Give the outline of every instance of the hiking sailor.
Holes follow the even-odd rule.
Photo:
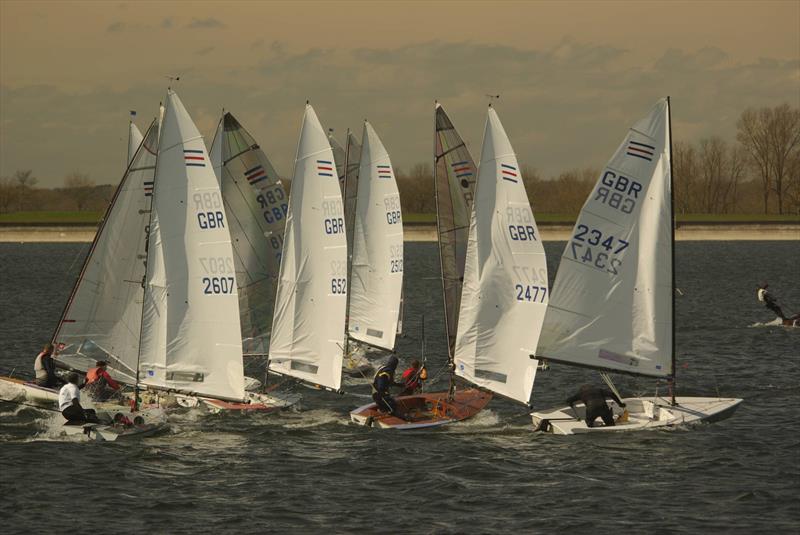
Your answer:
[[[776,313],[779,318],[786,319],[785,315],[773,296],[767,291],[768,285],[765,281],[757,289],[757,300],[764,303],[766,308]]]
[[[37,356],[34,363],[35,381],[36,385],[53,388],[64,383],[56,374],[55,369],[55,364],[53,360],[54,345],[48,342]]]
[[[585,420],[587,427],[593,427],[595,419],[600,417],[606,426],[614,426],[615,423],[612,410],[605,401],[607,398],[611,398],[622,408],[627,407],[615,393],[609,390],[589,385],[583,385],[576,394],[566,401],[575,412],[574,404],[580,400],[585,406]]]
[[[80,403],[80,390],[78,386],[78,374],[72,371],[67,378],[68,382],[59,390],[59,409],[69,424],[71,423],[98,422],[94,409],[84,409]]]
[[[87,370],[86,376],[85,391],[96,401],[105,401],[117,394],[121,387],[111,376],[106,369],[107,361],[96,361],[96,367]]]
[[[394,413],[396,409],[396,402],[393,397],[389,394],[389,388],[393,386],[401,387],[405,387],[404,383],[395,382],[394,375],[399,361],[397,357],[392,355],[384,366],[379,369],[374,377],[372,385],[373,391],[372,398],[381,412]]]

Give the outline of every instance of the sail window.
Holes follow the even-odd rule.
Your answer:
[[[497,372],[488,370],[475,369],[474,377],[506,384],[508,375]]]
[[[299,371],[312,374],[317,374],[319,368],[318,366],[300,362],[293,360],[291,363],[290,368],[293,370]]]
[[[167,372],[166,377],[167,381],[184,382],[204,382],[204,373],[198,372],[183,372],[179,371],[177,372]]]

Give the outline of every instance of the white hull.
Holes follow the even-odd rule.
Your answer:
[[[596,419],[594,427],[588,427],[584,421],[585,409],[581,404],[574,411],[569,407],[531,413],[534,426],[538,429],[542,426],[542,422],[546,420],[543,431],[555,434],[568,435],[584,433],[601,433],[638,431],[719,420],[729,417],[738,407],[742,399],[730,398],[676,397],[676,405],[672,406],[669,399],[662,397],[650,398],[624,398],[628,415],[627,421],[622,421],[613,426],[604,426],[601,419]],[[617,420],[625,411],[613,402],[609,402]]]
[[[132,414],[126,412],[122,413],[132,419],[135,415],[144,418],[144,424],[135,424],[129,427],[99,423],[90,423],[79,425],[70,425],[64,424],[62,428],[64,436],[75,436],[80,435],[89,441],[102,442],[110,442],[118,439],[141,438],[155,434],[168,428],[168,424],[164,412],[159,409],[149,409]],[[112,414],[99,414],[101,419],[112,419]]]
[[[46,407],[58,402],[58,390],[39,386],[34,383],[14,378],[6,377],[0,377],[0,399],[12,402],[23,402],[40,404]]]

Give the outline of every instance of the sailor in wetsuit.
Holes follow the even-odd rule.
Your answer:
[[[393,386],[404,387],[404,383],[395,382],[394,375],[399,362],[397,357],[392,355],[386,364],[378,370],[374,377],[372,385],[373,391],[372,397],[378,408],[381,412],[394,413],[396,409],[396,402],[393,397],[389,394],[389,388]]]
[[[764,303],[766,308],[776,313],[779,318],[786,319],[785,315],[773,296],[767,291],[768,285],[765,281],[758,287],[757,294],[757,298],[760,302]]]
[[[595,419],[600,417],[606,426],[614,426],[615,422],[613,416],[613,412],[606,402],[606,398],[610,398],[617,402],[620,407],[626,407],[626,404],[622,402],[616,394],[609,390],[589,385],[583,385],[576,394],[568,399],[567,402],[574,411],[574,404],[578,401],[582,401],[586,408],[586,415],[585,420],[587,427],[593,427]]]

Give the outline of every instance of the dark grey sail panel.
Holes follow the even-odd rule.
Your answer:
[[[438,104],[435,112],[434,181],[437,209],[437,226],[442,276],[448,346],[451,357],[454,348],[468,239],[470,218],[476,178],[476,166],[465,144],[442,107]]]
[[[271,326],[288,203],[288,197],[276,171],[264,152],[245,128],[229,113],[225,113],[221,130],[216,134],[221,136],[222,168],[220,180],[233,248],[239,298],[244,354],[266,353]]]
[[[345,226],[347,237],[348,251],[353,251],[353,234],[355,226],[355,216],[357,199],[361,149],[361,145],[353,133],[349,131],[347,142],[346,175],[343,187],[343,193],[345,217]]]

